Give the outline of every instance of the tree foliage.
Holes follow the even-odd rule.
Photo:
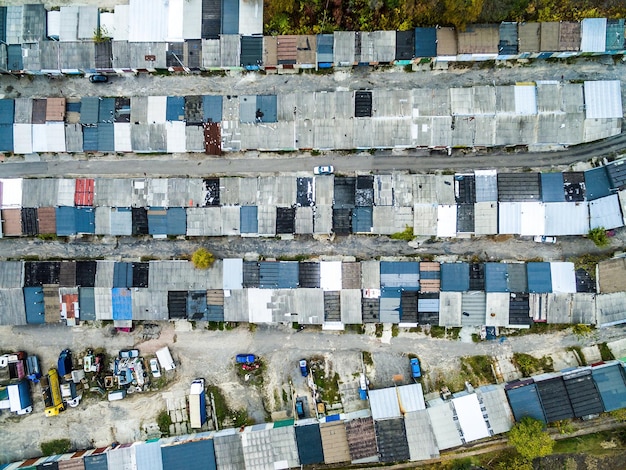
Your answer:
[[[525,417],[510,430],[508,439],[510,444],[514,447],[521,457],[528,461],[531,461],[536,458],[546,456],[551,454],[555,443],[549,434],[545,431],[543,422],[529,417]]]
[[[588,238],[593,241],[596,246],[601,247],[606,247],[609,243],[609,238],[606,233],[606,229],[603,227],[592,228],[588,233]]]
[[[192,262],[197,269],[207,269],[214,263],[215,259],[213,254],[204,248],[199,248],[193,253],[192,258]]]

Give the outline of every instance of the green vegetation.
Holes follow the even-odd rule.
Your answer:
[[[478,355],[476,356],[468,356],[460,358],[461,364],[461,370],[466,376],[468,381],[474,385],[489,384],[494,381],[494,376],[492,368],[492,361],[491,357],[483,355]]]
[[[566,420],[562,420],[554,422],[551,426],[557,429],[560,435],[561,434],[570,434],[574,431],[574,427],[571,420],[567,419]]]
[[[590,229],[587,236],[596,246],[601,248],[608,246],[610,242],[608,237],[606,233],[606,229],[603,227],[598,227],[596,228]]]
[[[510,430],[509,435],[509,444],[513,446],[522,458],[530,462],[537,457],[542,457],[551,454],[555,443],[548,433],[544,430],[544,423],[538,420],[527,417],[525,417]]]
[[[623,452],[624,446],[626,443],[626,430],[623,428],[615,430],[606,431],[575,437],[558,440],[554,445],[553,452],[559,454],[581,453],[593,455],[615,455]]]
[[[215,259],[214,255],[210,252],[204,248],[199,248],[192,254],[192,262],[197,269],[207,269],[214,263]]]
[[[58,238],[56,234],[39,234],[38,233],[37,238],[44,241],[54,241],[58,239]]]
[[[347,333],[360,334],[364,334],[365,332],[365,325],[363,324],[346,324],[345,327],[344,332]]]
[[[376,324],[375,335],[378,338],[382,337],[383,331],[383,324]]]
[[[62,438],[64,439],[57,439],[41,443],[41,451],[44,456],[48,456],[67,453],[71,450],[71,441],[68,439]]]
[[[96,43],[103,43],[111,40],[111,37],[108,31],[105,27],[101,26],[94,30],[93,41]]]
[[[582,351],[581,347],[577,346],[573,346],[568,348],[568,350],[574,352],[580,365],[585,365],[587,364],[586,359],[583,352]]]
[[[577,324],[573,326],[572,331],[577,337],[581,338],[589,335],[593,332],[593,328],[591,326],[583,324]]]
[[[544,356],[542,358],[538,359],[528,354],[522,353],[513,353],[513,361],[523,375],[527,377],[537,372],[553,372],[553,362],[550,357]]]
[[[165,435],[169,435],[169,428],[172,423],[171,417],[166,410],[162,410],[157,416],[156,420],[161,433]]]
[[[339,382],[340,378],[338,373],[334,373],[331,377],[325,377],[323,369],[319,368],[315,372],[314,377],[314,381],[319,390],[322,401],[332,404],[340,401],[339,386]]]
[[[230,410],[226,401],[226,399],[220,388],[214,385],[207,385],[207,395],[210,401],[212,396],[212,398],[215,405],[214,413],[219,423],[222,424],[224,420],[228,418],[230,414]]]
[[[410,241],[414,239],[413,228],[407,225],[403,231],[401,232],[397,232],[390,235],[390,238],[394,240],[401,240]]]
[[[372,354],[368,351],[362,351],[362,357],[363,363],[367,366],[374,366]]]
[[[432,338],[444,338],[446,333],[445,327],[435,326],[431,326],[430,330],[430,334]]]
[[[614,360],[615,358],[611,351],[610,350],[606,342],[604,342],[597,345],[599,349],[601,356],[602,360],[605,361]]]
[[[397,337],[399,332],[399,328],[397,324],[393,324],[392,327],[392,337]]]
[[[620,422],[626,422],[626,408],[622,408],[620,409],[614,410],[607,413],[610,417]]]
[[[207,329],[213,331],[220,330],[218,331],[223,331],[225,328],[225,322],[221,322],[209,321],[207,325]]]

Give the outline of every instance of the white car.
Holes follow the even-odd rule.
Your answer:
[[[158,362],[157,358],[153,358],[149,360],[150,367],[150,371],[154,378],[157,378],[161,376],[160,368]]]
[[[542,243],[556,243],[557,240],[556,237],[550,236],[535,236],[534,239],[535,242]]]
[[[334,172],[334,167],[330,165],[326,165],[328,166],[319,166],[314,168],[314,174],[317,175],[332,175]]]

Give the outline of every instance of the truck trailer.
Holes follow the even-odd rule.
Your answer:
[[[167,346],[156,351],[156,355],[163,370],[168,371],[175,370],[176,366],[170,352]]]
[[[23,379],[18,382],[8,385],[7,388],[10,405],[10,411],[20,415],[31,413],[33,408],[30,390],[29,381],[25,379]]]
[[[192,382],[190,389],[189,404],[190,427],[193,429],[199,429],[203,426],[207,419],[206,410],[205,385],[204,379],[197,379]]]
[[[49,370],[47,375],[42,377],[40,383],[41,385],[45,408],[45,416],[55,416],[65,409],[61,394],[58,371],[53,368]]]

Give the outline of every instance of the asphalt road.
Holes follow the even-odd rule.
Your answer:
[[[332,164],[338,173],[396,171],[405,170],[420,173],[436,170],[466,171],[484,168],[508,169],[533,168],[550,168],[598,158],[618,155],[626,149],[626,132],[612,138],[568,148],[561,151],[543,152],[509,152],[500,149],[476,152],[466,151],[455,151],[452,156],[426,150],[386,151],[351,153],[328,152],[322,156],[315,157],[299,154],[282,154],[250,152],[242,154],[227,155],[221,158],[197,154],[150,156],[143,157],[135,154],[120,158],[114,156],[79,160],[30,161],[8,162],[0,164],[0,177],[85,177],[94,176],[141,177],[147,175],[153,177],[198,177],[210,175],[242,176],[264,174],[310,172],[314,166]]]

